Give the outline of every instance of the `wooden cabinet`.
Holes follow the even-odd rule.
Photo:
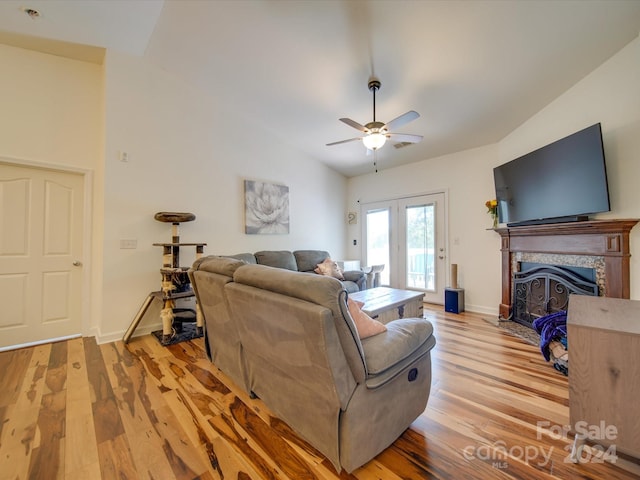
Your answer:
[[[572,295],[569,301],[567,325],[568,330],[570,423],[573,431],[579,433],[588,430],[587,440],[608,447],[615,445],[615,451],[640,458],[640,301],[613,298]]]

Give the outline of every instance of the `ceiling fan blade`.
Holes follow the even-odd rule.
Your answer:
[[[362,132],[368,132],[368,130],[364,126],[353,120],[348,118],[340,118],[339,120],[348,125]]]
[[[326,146],[332,146],[334,145],[346,143],[354,141],[361,141],[362,139],[362,137],[357,137],[355,138],[348,139],[346,140],[338,141],[326,144]]]
[[[398,127],[418,118],[420,115],[416,112],[412,110],[405,113],[387,123],[385,127],[387,131],[391,131]]]
[[[386,135],[389,139],[395,142],[399,142],[416,143],[420,142],[424,137],[420,135],[408,134],[395,133],[391,133]]]

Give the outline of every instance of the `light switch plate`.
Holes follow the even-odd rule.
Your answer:
[[[120,249],[136,249],[137,247],[137,239],[121,239],[120,242]]]

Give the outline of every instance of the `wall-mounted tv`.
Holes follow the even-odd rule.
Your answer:
[[[587,220],[589,214],[610,211],[609,196],[605,160],[600,122],[495,168],[494,176],[499,222],[514,226]]]

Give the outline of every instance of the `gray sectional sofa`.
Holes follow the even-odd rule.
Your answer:
[[[210,360],[241,388],[258,396],[273,412],[332,462],[339,473],[341,469],[351,472],[370,460],[396,440],[425,409],[431,386],[430,350],[435,346],[432,323],[422,318],[404,318],[388,323],[386,332],[360,340],[346,304],[348,294],[342,282],[332,277],[249,263],[236,258],[209,256],[196,261],[189,273],[205,322],[205,340]]]
[[[313,273],[317,265],[321,263],[330,256],[329,252],[321,250],[298,250],[293,252],[284,250],[280,251],[271,250],[267,251],[260,251],[253,253],[242,253],[227,256],[239,259],[249,264],[258,264],[295,271]],[[350,293],[366,289],[366,274],[361,271],[347,271],[343,273],[344,280],[341,280],[345,289]]]

